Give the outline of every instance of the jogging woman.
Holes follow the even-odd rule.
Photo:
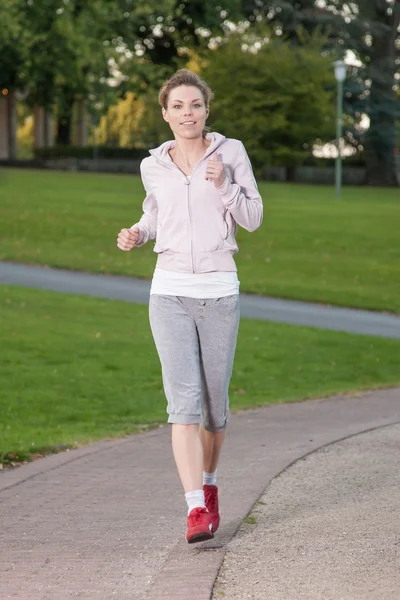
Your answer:
[[[141,176],[146,192],[141,220],[128,229],[122,229],[118,235],[118,248],[126,252],[154,239],[158,258],[152,281],[149,306],[150,325],[160,360],[167,404],[168,422],[172,424],[172,448],[188,507],[186,540],[189,544],[211,539],[220,525],[216,472],[229,416],[228,388],[232,372],[239,322],[239,283],[233,255],[238,249],[235,238],[237,224],[252,232],[261,225],[263,212],[262,202],[248,157],[242,142],[216,133],[204,133],[212,92],[204,81],[187,69],[180,69],[161,87],[159,98],[163,117],[169,124],[175,139],[153,150],[141,163]]]

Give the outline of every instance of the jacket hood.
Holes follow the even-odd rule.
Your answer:
[[[174,147],[176,144],[176,140],[170,140],[165,142],[158,147],[154,149],[149,150],[150,154],[154,157],[161,162],[166,163],[172,163],[171,159],[168,152],[170,148]],[[203,158],[205,158],[210,155],[214,151],[223,143],[226,137],[216,132],[208,133],[205,136],[207,140],[212,141],[206,152]]]

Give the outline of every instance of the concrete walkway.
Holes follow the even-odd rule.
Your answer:
[[[316,304],[241,294],[241,313],[242,317],[316,327],[328,329],[400,339],[400,317],[371,311],[341,308]],[[148,281],[118,276],[89,274],[35,266],[28,266],[0,261],[0,283],[45,289],[68,293],[84,294],[92,296],[109,298],[144,304],[148,302],[150,285]]]
[[[326,447],[297,462],[280,476],[272,481],[247,520],[229,544],[225,560],[214,587],[213,599],[228,598],[232,600],[254,599],[293,600],[398,600],[400,593],[400,522],[399,517],[400,495],[399,447],[400,425],[396,424],[363,433]]]
[[[41,459],[11,471],[0,472],[0,599],[61,600],[72,598],[110,600],[209,600],[220,566],[226,561],[215,588],[215,599],[225,587],[225,598],[275,600],[397,600],[400,587],[398,564],[400,535],[398,458],[400,423],[400,388],[244,411],[232,417],[219,469],[219,485],[221,497],[221,527],[212,541],[190,546],[185,541],[186,506],[172,456],[169,426],[119,440],[111,440]],[[263,493],[264,505],[256,505],[263,510],[262,528],[241,532],[234,538],[243,520]],[[336,446],[311,454],[326,445],[345,439]],[[370,431],[357,439],[350,437]]]

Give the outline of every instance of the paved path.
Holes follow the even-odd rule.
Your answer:
[[[371,311],[341,308],[301,302],[241,294],[241,313],[243,317],[317,327],[327,329],[374,335],[400,339],[400,317]],[[148,281],[119,276],[89,274],[35,266],[28,266],[12,263],[0,262],[0,283],[13,284],[29,287],[33,287],[69,293],[74,293],[122,300],[139,303],[148,303],[150,285]]]
[[[227,594],[225,598],[284,600],[394,600],[400,586],[398,566],[399,516],[399,478],[398,467],[400,408],[400,388],[244,411],[232,417],[219,469],[222,522],[214,540],[189,547],[184,539],[186,507],[173,460],[169,426],[119,440],[112,440],[37,460],[12,471],[0,472],[0,599],[61,600],[72,598],[110,600],[209,600],[219,568],[226,557],[226,569],[230,570],[229,553],[240,551],[240,538],[233,539],[243,520],[271,481],[264,496],[264,530],[255,532],[253,554],[258,558],[257,585],[266,592],[256,596],[240,566],[240,578],[235,571],[235,596]],[[388,429],[358,440],[351,439],[331,449],[312,455],[298,464],[293,463],[327,444],[384,426]],[[334,581],[342,576],[352,584],[344,593],[335,595]],[[273,478],[293,464],[279,479]],[[364,567],[357,576],[357,565]],[[251,561],[243,564],[250,569]]]

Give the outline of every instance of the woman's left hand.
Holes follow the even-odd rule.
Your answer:
[[[217,188],[222,186],[226,178],[226,172],[225,174],[224,166],[222,162],[218,160],[218,155],[214,152],[208,162],[207,165],[205,177],[208,181],[213,181],[215,186]]]

